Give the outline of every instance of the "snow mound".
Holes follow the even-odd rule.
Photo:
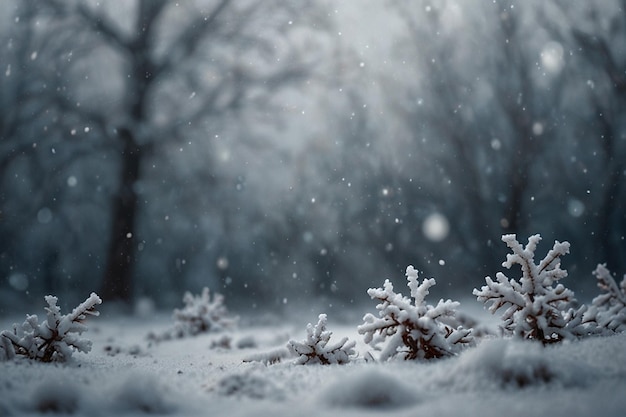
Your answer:
[[[139,412],[147,414],[168,414],[175,411],[175,406],[167,400],[173,396],[165,387],[159,384],[156,377],[141,373],[132,373],[113,391],[111,398],[117,412]]]
[[[596,373],[585,364],[560,356],[557,351],[532,342],[510,339],[487,339],[474,349],[466,352],[450,365],[452,369],[443,378],[453,385],[474,389],[517,389],[547,384],[565,387],[581,387],[586,385],[590,379],[594,379]]]
[[[255,399],[275,399],[277,400],[284,399],[284,393],[282,389],[278,387],[276,383],[271,379],[253,372],[246,372],[242,373],[235,373],[227,375],[218,382],[216,389],[217,394],[223,396],[233,396],[239,398],[243,397]]]
[[[32,394],[32,402],[33,412],[60,414],[75,414],[79,408],[82,392],[76,384],[67,378],[54,378],[48,377],[35,387]]]
[[[392,409],[406,407],[418,402],[416,396],[409,386],[402,382],[398,377],[376,369],[362,369],[340,378],[321,392],[321,402],[337,407],[373,409]]]
[[[456,355],[435,361],[421,362],[392,361],[384,362],[368,361],[360,357],[344,365],[323,365],[298,366],[289,361],[262,361],[279,355],[266,350],[279,343],[283,345],[289,338],[282,325],[233,330],[233,341],[252,334],[259,346],[248,350],[230,349],[211,349],[212,337],[208,335],[143,345],[140,355],[125,354],[126,348],[145,341],[146,320],[99,321],[99,331],[93,333],[94,349],[88,354],[78,352],[70,363],[44,363],[23,358],[0,363],[0,417],[58,415],[78,417],[163,415],[197,417],[275,416],[324,417],[374,415],[440,416],[525,417],[530,415],[560,417],[604,417],[623,416],[626,408],[626,334],[579,339],[546,346],[540,343],[518,339],[482,338],[479,344]],[[357,333],[354,324],[337,327],[339,336],[353,338]],[[154,323],[162,329],[168,326],[169,316],[156,317]],[[104,348],[112,343],[123,348],[122,352],[113,356]],[[245,361],[255,355],[259,361]],[[362,343],[357,346],[362,350],[368,347]]]

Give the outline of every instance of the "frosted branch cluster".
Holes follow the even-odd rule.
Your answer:
[[[184,308],[180,309],[174,309],[173,316],[175,322],[173,328],[168,330],[161,335],[149,334],[148,338],[158,341],[191,336],[195,336],[199,334],[218,332],[235,326],[238,320],[237,317],[230,316],[228,310],[225,305],[223,295],[215,293],[211,299],[211,296],[209,288],[204,287],[200,295],[195,295],[187,291],[183,297]]]
[[[74,350],[85,353],[91,351],[92,342],[79,336],[88,329],[83,322],[89,316],[98,316],[99,312],[94,308],[103,301],[94,292],[89,297],[69,314],[62,315],[60,309],[57,305],[57,297],[49,295],[45,297],[47,316],[46,320],[40,323],[37,315],[27,315],[26,319],[21,326],[14,324],[12,330],[5,330],[0,333],[0,360],[8,360],[19,356],[23,356],[44,362],[61,361],[66,361],[70,359]]]
[[[573,292],[557,282],[567,276],[567,271],[560,268],[560,258],[569,252],[569,242],[556,242],[546,256],[537,265],[534,260],[534,255],[541,237],[537,234],[530,237],[525,247],[518,242],[514,234],[502,235],[502,239],[512,251],[502,265],[508,269],[515,265],[520,265],[522,275],[517,279],[511,279],[501,272],[496,273],[496,280],[486,277],[486,285],[479,290],[474,289],[473,293],[483,304],[491,303],[489,310],[493,313],[501,309],[505,309],[502,316],[504,332],[521,338],[538,340],[545,344],[556,342],[568,338],[597,332],[597,328],[588,314],[585,306],[575,310],[569,306],[575,301]]]
[[[187,291],[182,299],[185,305],[183,309],[174,309],[175,326],[182,334],[195,335],[208,332],[216,332],[233,326],[236,322],[236,318],[229,317],[227,308],[224,304],[224,297],[220,294],[215,293],[212,300],[209,288],[205,287],[200,295],[196,296]]]
[[[290,340],[287,345],[290,352],[298,356],[294,363],[297,364],[344,364],[349,362],[351,357],[355,355],[355,341],[348,341],[347,337],[342,338],[339,342],[333,344],[329,344],[332,332],[326,330],[327,320],[327,314],[320,314],[318,318],[318,322],[314,327],[310,322],[307,326],[307,339],[301,342]]]
[[[594,272],[598,282],[598,286],[603,293],[595,297],[589,310],[589,314],[593,316],[600,327],[616,332],[626,331],[626,274],[618,287],[618,285],[605,264],[599,264]]]
[[[369,312],[363,317],[364,323],[358,327],[358,332],[364,335],[365,342],[376,348],[383,342],[387,342],[380,355],[382,361],[398,355],[405,359],[429,359],[454,355],[464,347],[474,342],[470,329],[463,328],[455,318],[458,302],[440,300],[435,307],[424,302],[429,290],[436,283],[434,279],[424,279],[420,285],[417,271],[411,265],[406,268],[406,275],[411,294],[410,298],[394,292],[393,286],[389,279],[385,281],[383,288],[372,288],[367,291],[370,297],[381,302],[377,306],[379,313],[378,318]]]

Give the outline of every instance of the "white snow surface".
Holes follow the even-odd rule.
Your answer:
[[[143,416],[147,414],[182,416],[364,416],[503,416],[625,416],[626,409],[626,334],[588,338],[545,347],[538,343],[493,337],[483,339],[457,356],[428,362],[395,360],[380,363],[365,360],[371,349],[357,333],[357,323],[334,323],[329,316],[328,328],[338,340],[345,336],[356,342],[357,358],[344,365],[296,365],[291,357],[275,364],[243,361],[248,358],[284,348],[290,338],[300,339],[307,334],[304,326],[288,324],[278,317],[275,324],[252,325],[243,320],[236,330],[154,343],[147,340],[147,334],[168,328],[173,322],[168,314],[148,318],[103,315],[89,320],[84,336],[94,341],[91,353],[75,353],[69,363],[41,363],[23,359],[0,363],[0,416],[61,415],[84,416]],[[0,328],[9,328],[14,320],[0,319]]]

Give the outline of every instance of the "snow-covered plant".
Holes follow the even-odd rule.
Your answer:
[[[598,281],[598,287],[601,289],[602,293],[593,299],[590,310],[599,326],[615,332],[626,331],[626,274],[618,287],[618,285],[605,264],[598,264],[594,274]]]
[[[199,334],[218,332],[235,326],[237,322],[237,317],[229,316],[228,310],[224,304],[224,296],[216,293],[211,300],[210,288],[204,287],[200,295],[194,295],[190,292],[186,292],[183,297],[184,308],[180,309],[175,309],[173,313],[174,322],[174,327],[166,331],[162,335],[149,334],[148,338],[156,341],[167,340],[174,338],[182,338],[190,336],[195,336]]]
[[[287,345],[289,351],[298,356],[294,362],[296,364],[344,364],[349,362],[351,357],[355,355],[355,341],[350,341],[345,337],[335,344],[329,344],[330,339],[332,332],[326,330],[327,318],[326,314],[320,314],[318,318],[318,323],[314,327],[310,322],[307,326],[307,339],[301,342],[290,340]]]
[[[184,293],[183,301],[185,305],[183,309],[175,309],[173,314],[177,331],[180,336],[184,336],[189,335],[193,336],[201,333],[214,332],[218,332],[234,326],[237,321],[237,317],[230,317],[227,309],[224,303],[224,299],[223,295],[216,293],[211,300],[209,288],[204,287],[200,295],[194,295],[189,292]]]
[[[518,242],[514,234],[502,235],[502,239],[512,251],[502,265],[508,269],[517,264],[521,266],[522,276],[517,280],[508,278],[503,272],[498,272],[494,281],[489,277],[485,278],[487,284],[479,290],[474,289],[473,293],[483,304],[491,303],[489,310],[492,314],[503,307],[505,310],[502,316],[504,332],[525,339],[537,340],[545,344],[557,342],[575,336],[597,333],[597,326],[587,318],[585,305],[576,310],[570,307],[575,300],[573,292],[559,283],[555,285],[557,281],[567,276],[567,271],[560,268],[560,257],[569,253],[570,243],[555,241],[554,246],[539,263],[535,264],[534,257],[537,245],[541,239],[539,233],[530,237],[525,248]]]
[[[80,304],[69,314],[62,315],[59,306],[57,306],[58,298],[50,295],[45,297],[48,307],[44,308],[47,312],[47,319],[40,324],[37,315],[27,315],[26,319],[21,326],[14,324],[12,330],[5,330],[0,333],[0,360],[12,359],[18,355],[45,362],[60,361],[65,361],[69,360],[74,350],[86,353],[90,351],[92,344],[90,340],[79,337],[87,328],[83,322],[88,315],[99,316],[95,306],[103,302],[96,293],[91,293],[90,297]]]
[[[460,303],[449,300],[440,300],[436,306],[428,305],[424,299],[429,293],[429,288],[436,284],[435,279],[425,279],[419,284],[418,273],[413,266],[407,266],[406,274],[411,297],[406,297],[399,293],[395,293],[391,282],[386,279],[383,288],[371,288],[367,291],[371,298],[381,302],[377,306],[379,318],[368,312],[364,317],[364,323],[358,327],[358,332],[364,335],[365,342],[376,348],[382,342],[389,339],[380,356],[380,360],[386,360],[397,355],[407,360],[440,358],[457,354],[464,347],[473,343],[473,337],[470,329],[463,328],[454,317]]]

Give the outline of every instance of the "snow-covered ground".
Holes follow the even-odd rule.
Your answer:
[[[288,340],[303,340],[306,336],[305,328],[276,320],[276,324],[253,324],[255,320],[243,319],[237,330],[151,343],[146,336],[151,332],[159,334],[173,324],[170,315],[158,315],[147,318],[105,315],[89,319],[87,337],[94,342],[91,353],[75,353],[70,363],[45,364],[26,360],[0,362],[0,416],[19,416],[55,413],[60,415],[93,416],[159,414],[193,416],[361,416],[365,415],[494,416],[626,416],[626,334],[591,338],[544,348],[540,344],[494,338],[486,339],[453,358],[426,362],[408,361],[371,362],[364,359],[370,350],[356,330],[357,324],[335,324],[329,316],[328,330],[334,332],[331,341],[346,336],[357,342],[358,358],[345,365],[296,365],[289,359],[270,365],[245,359],[285,348]],[[1,319],[0,329],[10,328],[11,320]]]

